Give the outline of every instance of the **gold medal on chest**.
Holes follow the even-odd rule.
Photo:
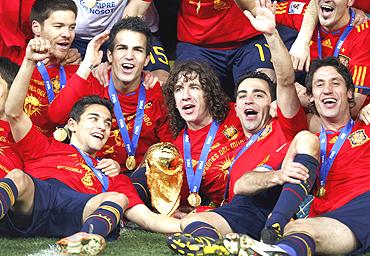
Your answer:
[[[68,136],[68,134],[65,128],[58,128],[54,131],[53,135],[54,139],[58,141],[63,142]]]
[[[134,156],[128,156],[128,158],[126,160],[126,167],[129,168],[127,169],[131,171],[135,169],[136,165],[136,161]]]
[[[198,193],[191,193],[188,197],[187,199],[189,204],[193,207],[198,207],[201,203],[201,198]]]

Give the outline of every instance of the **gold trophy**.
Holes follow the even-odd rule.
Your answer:
[[[180,153],[173,144],[165,142],[153,144],[148,150],[145,158],[146,168],[147,183],[150,191],[152,205],[157,211],[163,215],[171,216],[180,204],[180,193],[183,180],[183,160]]]

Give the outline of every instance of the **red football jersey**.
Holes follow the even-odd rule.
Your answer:
[[[280,109],[278,107],[278,118],[270,121],[255,143],[250,146],[235,162],[231,170],[229,170],[230,179],[228,195],[228,201],[230,202],[234,195],[234,183],[245,173],[253,170],[259,166],[267,166],[271,169],[275,170],[279,168],[286,154],[290,142],[299,131],[306,129],[307,125],[306,119],[304,122],[294,122],[295,125],[289,125],[293,119],[300,115],[304,114],[303,108],[298,112],[296,116],[291,119],[286,119],[281,113]],[[234,152],[235,157],[247,141]]]
[[[326,191],[325,196],[321,198],[315,198],[310,209],[310,217],[321,215],[327,212],[332,211],[342,206],[357,196],[370,190],[370,184],[369,180],[370,170],[370,163],[368,160],[370,156],[370,142],[369,144],[370,127],[361,122],[355,122],[355,124],[335,159],[333,164],[328,174],[325,187]],[[327,131],[327,153],[328,155],[340,133],[335,131]],[[305,114],[300,111],[300,114],[289,120],[292,125],[299,122],[303,122],[306,118]]]
[[[41,133],[34,125],[27,135],[20,141],[16,145],[24,162],[24,171],[30,175],[41,180],[56,179],[62,182],[78,192],[90,194],[95,194],[102,193],[102,185],[94,173],[86,163],[78,151],[71,145],[62,143],[46,136]],[[109,177],[109,187],[107,193],[112,191],[125,194],[129,200],[129,208],[142,203],[142,202],[130,180],[127,176],[121,174],[114,177]],[[93,159],[94,166],[98,162]]]
[[[153,88],[146,91],[146,101],[144,109],[144,115],[142,128],[135,156],[137,163],[141,162],[147,150],[151,145],[161,141],[172,141],[171,133],[169,127],[167,119],[167,111],[164,102],[160,85],[158,84]],[[74,74],[68,81],[66,86],[50,105],[49,116],[52,121],[56,123],[61,123],[66,122],[73,105],[77,101],[84,96],[96,94],[109,100],[108,87],[103,86],[94,78],[91,75],[87,81]],[[127,153],[115,118],[112,123],[112,127],[110,136],[105,146],[97,155],[101,158],[110,158],[115,160],[120,163],[123,169],[127,169],[125,164]],[[125,95],[118,93],[118,97],[131,140],[132,137],[138,99],[138,90]]]
[[[200,194],[218,206],[222,203],[228,178],[228,170],[233,158],[233,151],[241,145],[245,140],[245,136],[238,117],[236,115],[234,106],[230,103],[230,110],[227,117],[220,125],[213,142],[204,168],[200,189]],[[196,170],[201,152],[211,124],[195,131],[188,129],[188,133],[191,144],[191,153],[194,171]],[[187,198],[189,195],[189,189],[186,174],[185,165],[183,165],[184,173],[184,180],[181,192],[181,205],[188,205]],[[174,143],[181,153],[184,157],[183,139],[184,129],[179,134]]]
[[[245,173],[254,170],[258,166],[264,165],[268,161],[272,169],[277,169],[281,164],[285,156],[274,158],[274,160],[270,159],[271,155],[275,152],[282,148],[286,145],[287,141],[277,119],[273,119],[266,127],[263,133],[259,137],[256,142],[249,147],[235,162],[229,174],[230,176],[228,196],[228,201],[230,202],[234,196],[234,186],[236,181]],[[235,157],[237,154],[247,142],[246,142],[238,148],[238,150],[234,151]]]
[[[15,168],[23,170],[23,164],[19,154],[18,153],[14,144],[14,140],[13,140],[8,122],[1,120],[0,121],[0,178],[2,178],[13,169]]]
[[[45,87],[45,83],[36,67],[33,73],[24,105],[24,110],[31,119],[34,124],[39,127],[42,132],[50,137],[55,129],[55,124],[49,120],[48,115],[48,108],[49,104]],[[59,66],[48,66],[47,69],[49,76],[53,86],[53,90],[55,95],[59,94],[61,88],[60,87]],[[75,74],[79,66],[77,65],[66,65],[64,67],[66,75],[67,80],[74,74]]]
[[[369,21],[361,25],[353,28],[344,42],[340,49],[339,56],[338,56],[342,63],[348,67],[353,76],[352,78],[358,92],[370,94],[370,72],[366,72],[370,67],[370,62],[369,58],[370,54],[370,46],[368,43],[370,40],[370,30],[369,26],[370,22]],[[289,1],[287,2],[279,3],[277,8],[276,17],[277,22],[288,26],[298,30],[300,29],[304,13],[307,6],[307,1]],[[339,38],[346,26],[338,30],[330,33],[322,28],[320,28],[320,33],[322,49],[322,57],[332,56]],[[317,30],[315,30],[311,42],[310,49],[311,59],[318,58],[317,34]]]
[[[244,41],[260,33],[256,31],[242,12],[233,0],[204,0],[200,1],[196,0],[181,0],[180,7],[178,14],[178,34],[177,36],[179,41],[190,43],[204,47],[216,49],[230,49],[238,47],[243,44]]]

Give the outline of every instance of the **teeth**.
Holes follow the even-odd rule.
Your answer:
[[[92,136],[96,138],[103,139],[103,135],[95,133],[93,133]]]
[[[332,11],[334,8],[328,5],[325,4],[321,6],[322,9],[326,11]]]
[[[332,103],[336,103],[336,100],[334,99],[324,99],[323,102],[325,104],[330,103],[328,104]]]
[[[123,64],[122,66],[125,68],[132,68],[135,66],[132,64]]]
[[[186,109],[184,110],[189,109],[195,106],[193,105],[187,105],[183,106],[183,109]]]

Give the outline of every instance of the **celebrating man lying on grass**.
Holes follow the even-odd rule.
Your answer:
[[[83,229],[85,233],[66,238],[60,242],[69,248],[81,242],[90,233],[99,234],[106,237],[116,226],[123,214],[128,219],[149,230],[161,232],[174,232],[179,231],[179,220],[152,213],[141,201],[130,181],[125,175],[118,175],[109,178],[106,174],[119,172],[119,166],[115,161],[108,159],[96,160],[95,153],[103,147],[110,133],[112,119],[113,107],[109,101],[96,96],[84,98],[75,105],[71,112],[68,122],[68,127],[71,132],[70,145],[61,143],[53,139],[49,139],[40,133],[25,113],[22,108],[27,92],[27,87],[36,63],[44,60],[50,56],[52,50],[49,41],[41,38],[35,38],[29,42],[25,58],[9,92],[5,108],[6,118],[9,123],[16,146],[24,163],[24,171],[33,177],[42,180],[47,180],[51,184],[53,190],[57,188],[67,190],[71,193],[75,191],[92,195],[104,192],[114,192],[114,202],[106,203],[101,203],[96,212],[87,219],[87,223],[95,218],[99,219],[99,224],[90,223]],[[10,202],[14,203],[17,195],[15,182],[8,182],[13,184],[5,186],[5,192],[9,197],[1,204],[9,208]],[[48,233],[55,228],[43,228],[30,235],[54,235]],[[75,217],[72,213],[50,219],[60,225],[61,219]],[[82,226],[81,218],[76,218],[80,220],[65,226]],[[43,204],[53,203],[55,198],[47,199],[42,200]],[[71,235],[75,232],[66,231],[57,236]],[[85,201],[84,206],[88,200],[89,195],[82,195]],[[77,206],[68,206],[72,211],[77,210]],[[52,192],[42,195],[48,197],[53,197]],[[52,208],[56,205],[47,205],[46,209]],[[28,227],[21,227],[21,229],[28,232]],[[90,215],[84,212],[84,217]],[[87,212],[90,213],[95,209],[91,209]],[[35,204],[34,211],[38,210]],[[80,214],[84,210],[80,208]]]

